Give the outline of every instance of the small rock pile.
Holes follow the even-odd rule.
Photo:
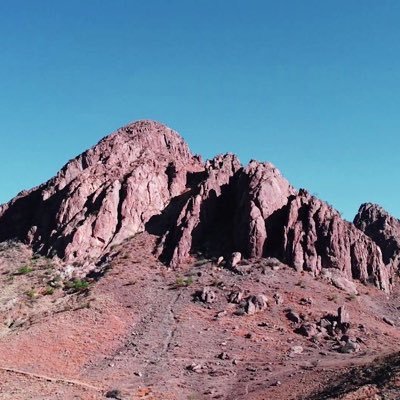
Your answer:
[[[316,322],[309,322],[304,315],[299,314],[292,310],[286,310],[286,316],[295,326],[294,332],[317,342],[321,339],[333,340],[336,342],[333,348],[342,353],[348,353],[359,352],[361,339],[352,337],[348,334],[351,326],[349,313],[344,305],[339,307],[336,315],[330,314],[326,315]]]

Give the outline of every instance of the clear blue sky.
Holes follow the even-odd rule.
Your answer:
[[[0,203],[8,200],[21,190],[38,184],[53,176],[66,161],[94,144],[102,137],[128,122],[139,119],[156,119],[181,132],[194,152],[207,157],[229,151],[237,153],[244,163],[252,158],[272,161],[296,187],[304,187],[333,205],[351,220],[362,202],[370,201],[379,203],[400,218],[400,2],[396,0],[275,1],[259,0],[36,0],[1,0],[0,5],[0,130],[1,139]]]

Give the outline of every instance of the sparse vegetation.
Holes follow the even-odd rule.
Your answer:
[[[31,273],[33,270],[32,266],[26,265],[21,267],[15,272],[15,275],[25,275]]]
[[[186,287],[190,286],[193,282],[193,278],[191,277],[180,277],[176,279],[175,286],[178,287]]]
[[[75,280],[67,282],[66,287],[72,290],[74,291],[72,292],[81,292],[89,288],[89,282],[85,281],[87,280],[75,279]]]
[[[55,289],[53,287],[49,286],[47,286],[44,291],[43,294],[46,295],[50,295],[54,294]]]
[[[38,295],[36,291],[34,290],[36,289],[32,289],[28,291],[25,294],[31,299],[35,299]]]

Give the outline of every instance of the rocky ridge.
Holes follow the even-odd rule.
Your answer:
[[[191,153],[187,145],[178,134],[165,126],[153,121],[139,121],[122,128],[102,140],[94,147],[71,161],[52,179],[39,187],[20,194],[7,204],[0,207],[0,241],[17,239],[30,245],[35,252],[60,258],[68,262],[76,261],[94,263],[115,245],[145,230],[159,238],[155,251],[166,264],[176,268],[190,261],[193,254],[200,252],[208,257],[228,256],[233,252],[240,252],[245,258],[254,259],[269,256],[275,257],[298,270],[307,270],[319,275],[323,269],[340,270],[345,278],[369,282],[386,291],[390,291],[394,272],[397,267],[400,237],[397,222],[381,212],[360,212],[354,225],[342,219],[339,213],[326,203],[310,195],[304,190],[296,191],[272,164],[252,161],[245,168],[233,154],[220,155],[204,163]],[[391,228],[378,233],[375,227],[383,219]]]
[[[386,264],[392,264],[394,269],[397,270],[400,265],[400,221],[389,214],[381,207],[375,204],[367,203],[360,206],[360,208],[354,220],[354,225],[372,239],[381,248],[383,259]]]

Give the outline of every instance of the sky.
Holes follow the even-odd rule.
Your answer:
[[[312,0],[124,0],[1,0],[0,5],[0,203],[6,202],[22,190],[38,185],[53,176],[66,162],[121,126],[138,119],[155,119],[178,131],[186,140],[194,153],[210,158],[219,153],[235,152],[244,164],[251,159],[273,162],[295,187],[307,189],[342,212],[346,219],[352,220],[362,202],[376,202],[400,219],[399,151],[400,147],[400,2],[384,0]]]

